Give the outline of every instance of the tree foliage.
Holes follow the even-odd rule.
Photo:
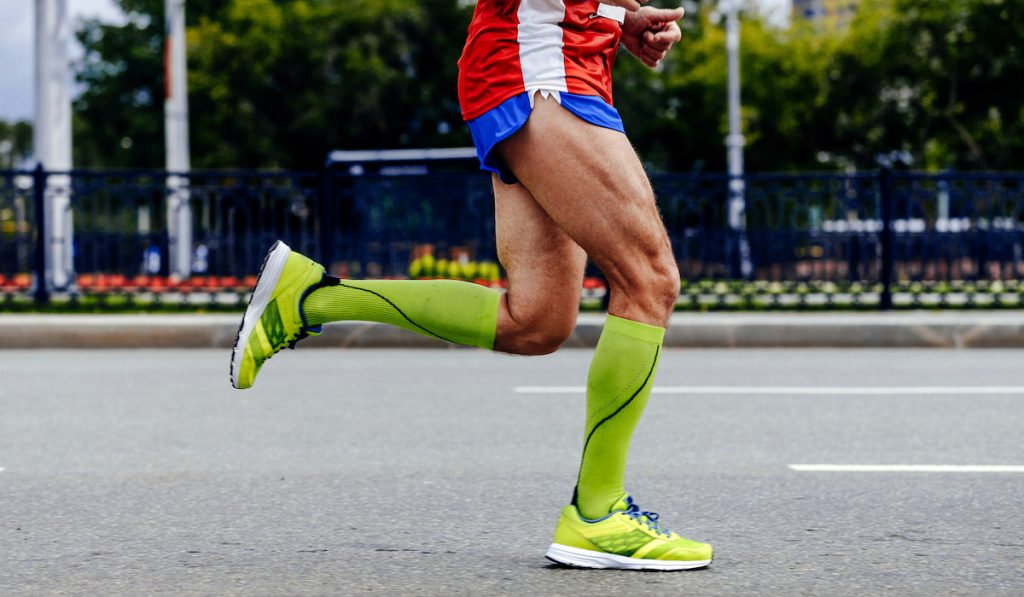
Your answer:
[[[707,169],[722,172],[726,167],[724,139],[728,132],[727,107],[727,61],[724,29],[716,21],[712,6],[706,6],[685,20],[683,41],[655,73],[634,59],[620,58],[615,75],[617,104],[635,144],[654,167],[674,170]],[[786,30],[770,26],[752,12],[742,20],[741,43],[743,132],[747,141],[745,160],[750,170],[798,169],[816,166],[814,138],[821,120],[819,109],[825,94],[825,70],[834,41],[803,23]]]
[[[163,0],[117,0],[126,17],[126,23],[115,25],[92,19],[84,21],[75,33],[84,50],[83,56],[75,66],[76,78],[83,90],[73,104],[74,164],[79,167],[164,167],[163,100],[165,95],[163,58],[164,28]],[[190,24],[205,16],[216,14],[217,0],[189,0],[187,16]]]
[[[800,21],[785,30],[765,23],[752,9],[744,13],[742,35],[743,122],[748,170],[875,168],[879,155],[899,151],[912,156],[915,166],[930,168],[1015,168],[1024,156],[1024,29],[1014,26],[1024,15],[1024,4],[1007,0],[861,0],[856,18],[844,33]],[[189,0],[187,13],[192,154],[195,167],[318,167],[329,149],[467,145],[470,141],[456,102],[456,66],[473,8],[458,0]],[[725,35],[713,2],[703,2],[683,21],[684,39],[656,72],[622,53],[615,71],[615,99],[633,141],[653,169],[724,171],[727,126]],[[77,32],[86,52],[76,71],[84,90],[75,103],[76,166],[163,166],[162,0],[119,0],[129,20],[121,26],[86,21]]]
[[[23,162],[31,156],[33,142],[33,129],[31,123],[22,120],[11,122],[0,119],[0,169],[12,169],[24,166]]]
[[[308,167],[320,164],[329,150],[339,148],[372,148],[464,144],[469,141],[462,127],[454,92],[456,83],[455,63],[461,48],[453,41],[462,35],[470,15],[454,1],[384,0],[352,0],[345,3],[259,0],[233,0],[217,19],[204,19],[189,31],[191,74],[190,103],[200,125],[193,138],[198,162],[205,165]]]
[[[896,150],[909,152],[917,166],[933,169],[956,168],[1019,168],[1024,154],[1024,32],[1014,24],[1024,17],[1024,4],[1005,0],[939,0],[924,3],[907,0],[866,0],[830,64],[827,110],[836,117],[830,150],[853,165],[872,166],[878,154]]]

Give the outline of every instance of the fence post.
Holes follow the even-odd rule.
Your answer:
[[[180,280],[187,280],[191,275],[193,248],[193,240],[190,179],[188,174],[171,174],[166,177],[166,213],[168,244],[167,259],[169,275]]]
[[[320,195],[318,220],[319,228],[319,251],[318,260],[326,265],[329,271],[334,259],[334,249],[332,245],[332,235],[334,228],[337,224],[334,220],[331,207],[332,183],[332,169],[330,163],[326,163],[322,173],[321,191]]]
[[[893,234],[894,206],[892,173],[889,168],[883,167],[879,172],[879,188],[882,225],[881,236],[881,274],[882,290],[880,298],[880,309],[885,311],[892,310],[892,282],[894,274],[894,239]]]
[[[33,191],[36,232],[33,265],[35,277],[35,286],[34,299],[37,304],[44,305],[49,303],[49,293],[46,262],[47,236],[45,200],[46,194],[46,174],[41,163],[37,163],[33,173]]]

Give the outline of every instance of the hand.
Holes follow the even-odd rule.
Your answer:
[[[622,28],[621,44],[631,53],[651,68],[656,67],[673,45],[681,40],[681,31],[676,21],[682,18],[685,12],[683,8],[667,9],[644,7],[632,12],[627,12]]]
[[[626,9],[627,13],[636,11],[641,8],[641,4],[650,1],[648,0],[600,0],[602,3],[621,7]]]

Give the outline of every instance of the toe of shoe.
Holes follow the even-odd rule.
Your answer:
[[[249,389],[253,384],[257,370],[257,366],[250,350],[246,349],[243,355],[237,372],[233,381],[236,389]]]
[[[710,561],[713,557],[713,549],[710,544],[694,542],[688,542],[686,545],[677,547],[667,554],[668,559],[691,561]]]

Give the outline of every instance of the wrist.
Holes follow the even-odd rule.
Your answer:
[[[641,31],[644,27],[645,19],[639,15],[639,11],[635,12],[631,12],[627,11],[622,22],[621,28],[624,34],[627,33],[634,34]]]

